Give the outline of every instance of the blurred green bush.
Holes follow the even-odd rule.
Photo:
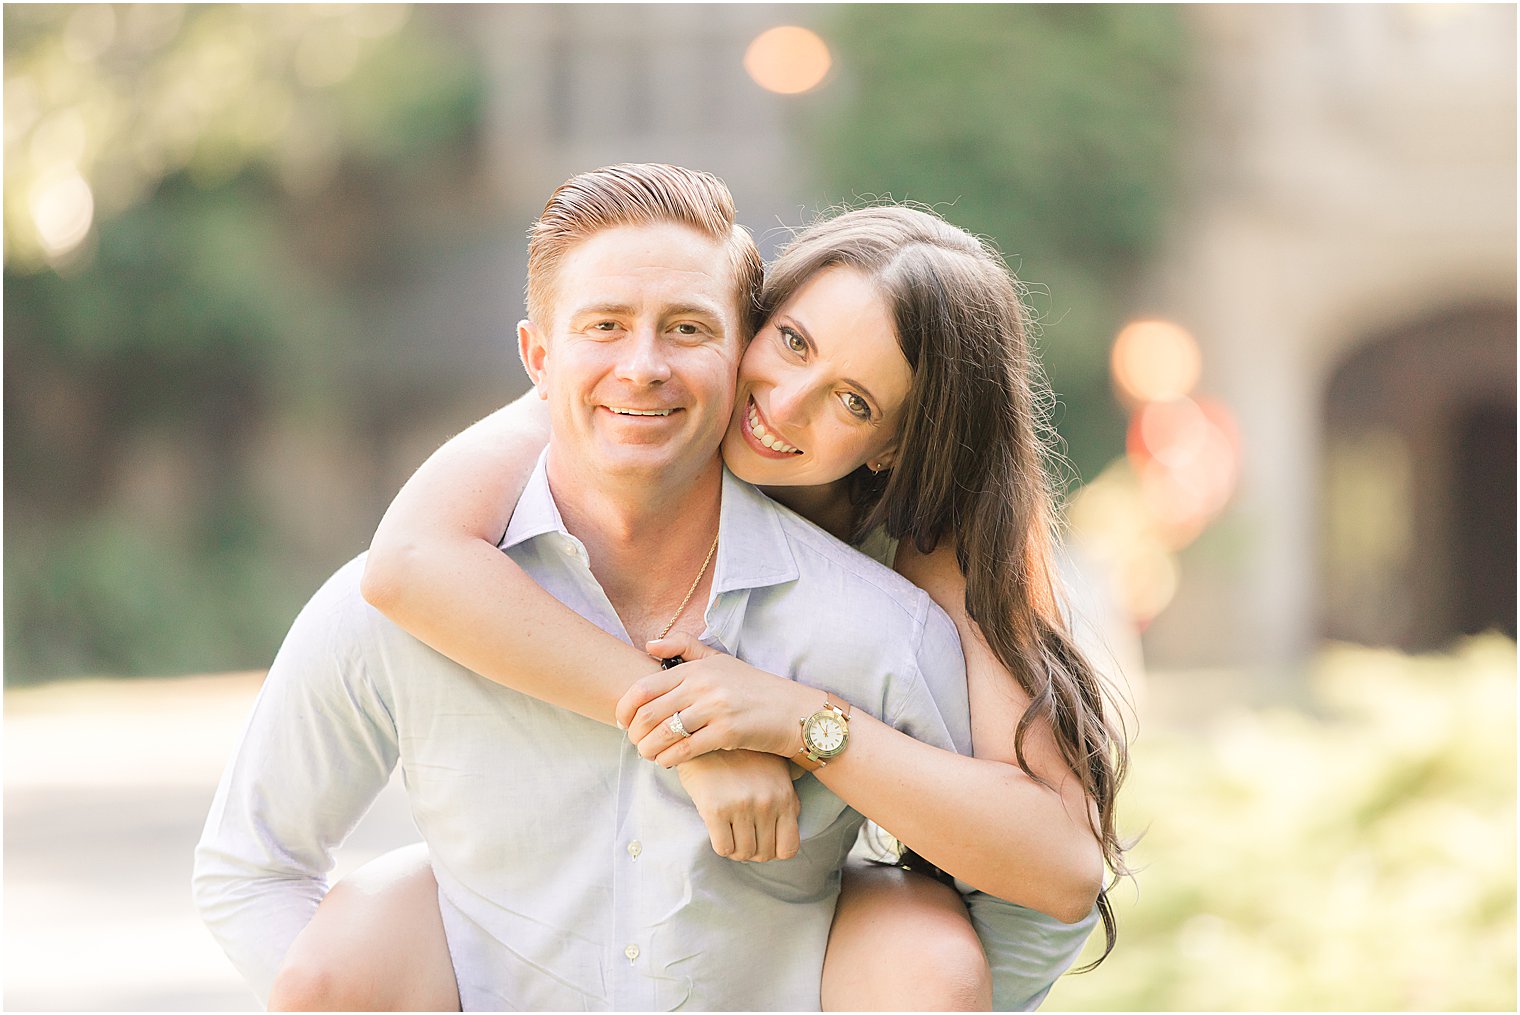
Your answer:
[[[1117,950],[1095,972],[1062,978],[1045,1006],[1047,1010],[1510,1010],[1516,1007],[1516,644],[1497,635],[1468,640],[1448,656],[1422,658],[1344,646],[1324,653],[1311,677],[1315,714],[1284,710],[1241,711],[1190,731],[1146,730],[1134,747],[1132,778],[1121,800],[1121,825],[1144,834],[1132,853],[1138,879],[1113,891],[1121,931]]]

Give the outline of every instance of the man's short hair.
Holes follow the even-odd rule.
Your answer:
[[[672,223],[686,226],[727,247],[744,341],[751,337],[760,326],[760,294],[764,268],[755,243],[748,231],[736,222],[732,195],[721,179],[707,173],[665,164],[620,164],[582,173],[564,182],[551,196],[538,220],[530,227],[526,299],[529,317],[542,329],[552,328],[555,277],[560,263],[574,246],[599,231],[620,226]]]

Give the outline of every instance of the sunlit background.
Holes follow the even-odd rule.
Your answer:
[[[1119,886],[1120,948],[1099,971],[1058,983],[1049,1009],[1515,1008],[1516,26],[1513,6],[733,5],[6,6],[4,11],[5,1003],[30,1009],[236,1009],[252,1002],[188,907],[189,852],[242,715],[291,618],[324,577],[364,547],[389,497],[437,443],[524,389],[511,332],[522,311],[525,230],[553,187],[571,173],[618,161],[675,161],[722,175],[767,256],[814,214],[877,199],[918,201],[997,244],[1025,283],[1057,405],[1073,581],[1129,687],[1139,734],[1120,824],[1137,835],[1138,882]],[[345,863],[407,840],[404,804],[389,802]]]

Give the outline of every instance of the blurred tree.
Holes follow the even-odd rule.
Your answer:
[[[7,683],[81,671],[135,673],[257,665],[267,661],[300,601],[286,577],[306,563],[275,542],[266,503],[252,490],[271,425],[294,417],[316,428],[352,410],[331,380],[367,337],[359,292],[367,277],[387,270],[386,252],[403,216],[392,193],[400,183],[425,179],[437,160],[469,150],[483,90],[476,71],[426,24],[399,7],[8,6],[5,11],[5,638]]]
[[[812,133],[809,149],[827,193],[909,200],[929,205],[956,224],[991,238],[1029,287],[1028,302],[1043,324],[1042,357],[1063,408],[1058,420],[1072,463],[1088,478],[1123,449],[1123,418],[1109,391],[1106,353],[1133,295],[1131,289],[1160,231],[1173,188],[1187,50],[1179,12],[1157,5],[952,5],[841,5],[830,9],[825,31],[838,52],[838,81],[810,102]]]

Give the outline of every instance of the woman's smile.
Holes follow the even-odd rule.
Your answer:
[[[767,420],[752,397],[747,398],[746,416],[741,431],[750,445],[756,452],[767,457],[786,458],[804,454],[802,450],[781,439]]]

